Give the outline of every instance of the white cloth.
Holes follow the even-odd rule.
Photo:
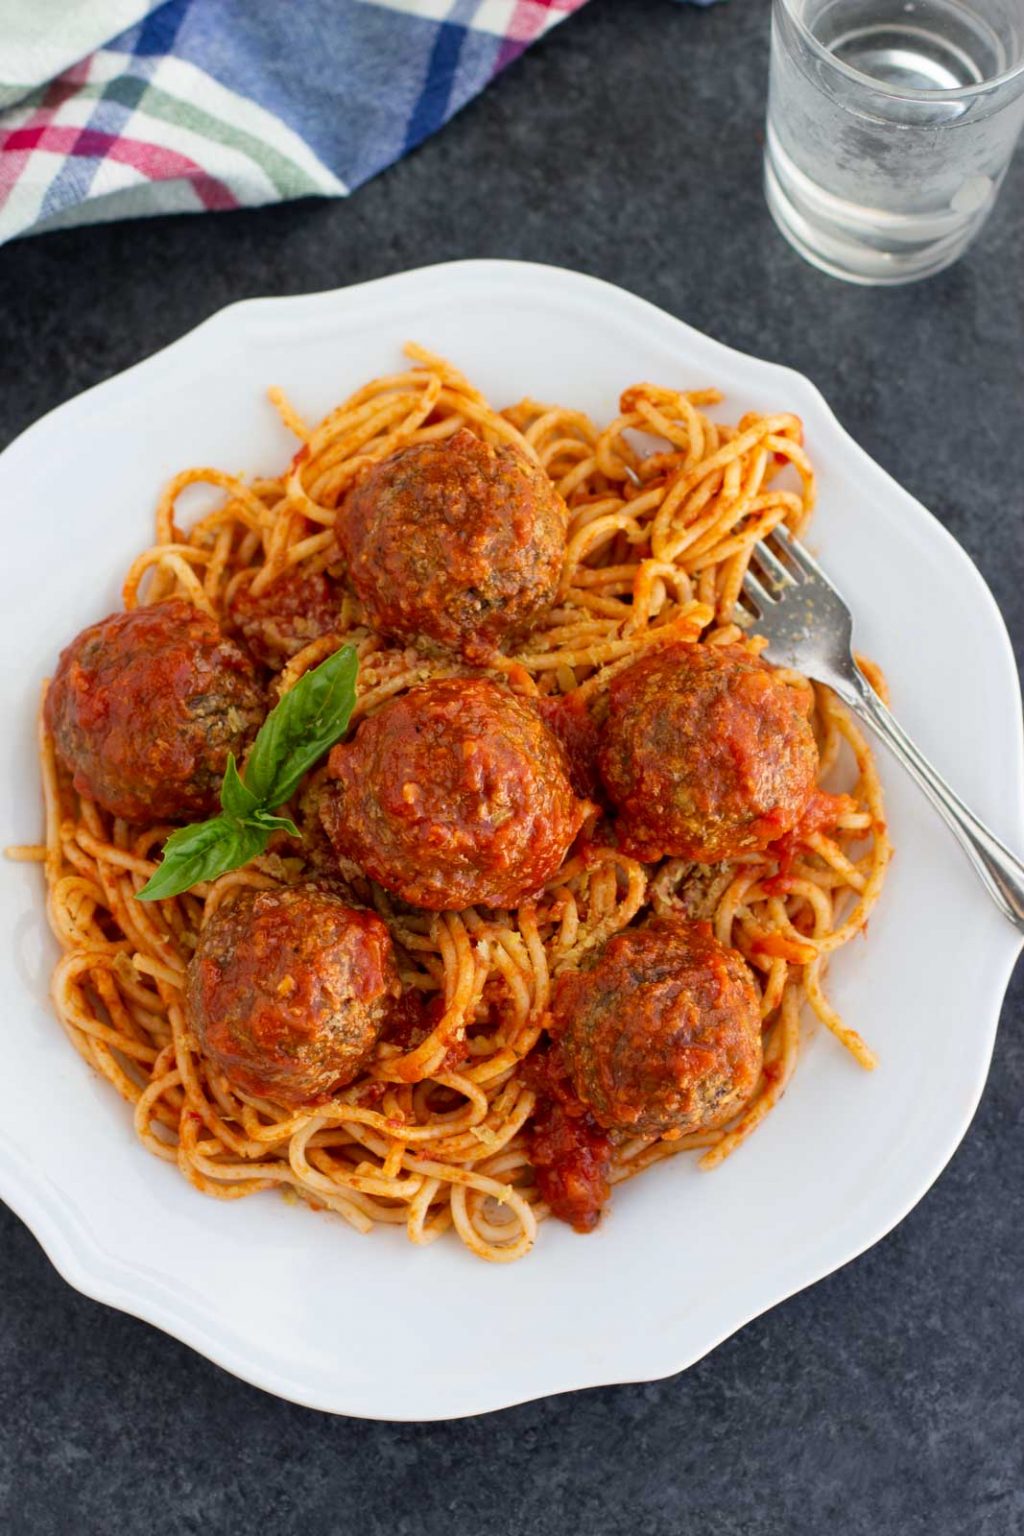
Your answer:
[[[0,109],[19,100],[35,88],[51,80],[156,9],[164,0],[0,0]]]

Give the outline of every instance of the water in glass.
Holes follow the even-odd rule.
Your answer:
[[[766,153],[766,190],[773,217],[793,244],[808,258],[832,273],[864,282],[891,283],[929,275],[955,260],[973,237],[993,205],[1024,117],[1024,5],[1012,0],[775,0]]]

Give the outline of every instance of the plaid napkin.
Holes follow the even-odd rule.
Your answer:
[[[253,206],[306,195],[344,196],[434,132],[536,39],[585,3],[581,0],[110,0],[0,0],[0,241],[31,232],[129,216]]]

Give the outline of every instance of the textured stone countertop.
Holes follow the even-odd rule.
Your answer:
[[[1017,971],[983,1102],[961,1149],[922,1204],[872,1252],[748,1326],[687,1373],[660,1383],[590,1391],[455,1424],[396,1426],[335,1419],[283,1403],[237,1381],[152,1328],[77,1295],[59,1278],[23,1225],[0,1207],[0,1526],[11,1536],[251,1535],[470,1536],[825,1536],[1009,1536],[1024,1529],[1024,975]],[[0,444],[56,403],[154,351],[229,301],[252,295],[313,291],[460,256],[520,257],[580,268],[626,286],[732,345],[791,365],[811,376],[864,447],[941,518],[977,561],[1001,604],[1021,659],[1024,639],[1024,157],[1018,155],[988,229],[960,265],[917,287],[874,290],[838,284],[800,262],[775,232],[761,198],[759,166],[767,61],[768,8],[764,0],[735,0],[705,13],[664,0],[593,0],[425,147],[346,201],[96,227],[13,244],[0,251]]]

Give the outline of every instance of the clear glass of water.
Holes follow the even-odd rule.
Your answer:
[[[805,258],[832,275],[867,284],[894,284],[926,277],[955,261],[969,245],[992,208],[1024,120],[1024,0],[773,0],[771,63],[764,184],[769,208],[782,233]]]

